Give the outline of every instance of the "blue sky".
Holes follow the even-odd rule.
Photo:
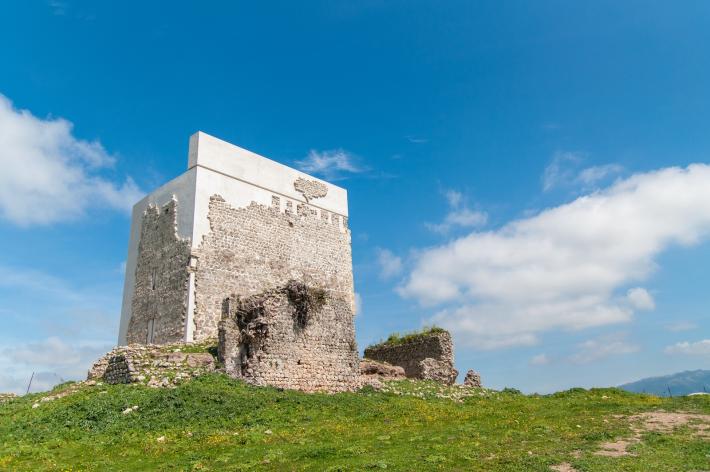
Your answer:
[[[709,366],[710,356],[707,275],[710,259],[710,37],[708,2],[597,2],[586,4],[560,1],[420,2],[171,2],[123,2],[120,8],[105,2],[23,1],[5,5],[0,20],[0,244],[0,318],[0,391],[20,391],[37,371],[36,389],[83,375],[92,359],[115,343],[129,227],[128,208],[141,196],[185,170],[188,136],[198,129],[284,163],[308,169],[347,188],[349,195],[356,290],[362,306],[356,322],[360,348],[389,334],[437,322],[455,332],[458,370],[477,369],[487,386],[546,392],[574,386],[612,385],[650,375]]]

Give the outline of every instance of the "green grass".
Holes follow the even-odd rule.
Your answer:
[[[83,387],[78,393],[33,407],[42,395],[31,395],[0,404],[0,470],[85,471],[158,471],[315,470],[461,470],[546,471],[552,465],[567,461],[581,471],[661,471],[706,470],[710,468],[710,444],[683,427],[671,434],[647,433],[633,451],[636,457],[610,458],[592,455],[602,441],[632,436],[627,422],[619,416],[657,409],[710,413],[710,400],[706,397],[662,399],[613,389],[575,390],[544,396],[476,390],[472,396],[461,396],[462,389],[425,382],[405,381],[387,384],[387,392],[365,391],[333,395],[312,394],[253,387],[218,374],[210,374],[169,390],[126,385]],[[126,415],[122,411],[135,405],[139,409]]]
[[[411,342],[423,337],[430,335],[430,334],[446,332],[444,329],[436,326],[429,327],[425,327],[420,330],[408,332],[403,334],[397,333],[393,333],[385,340],[370,346],[367,348],[375,348],[386,345],[399,345]]]

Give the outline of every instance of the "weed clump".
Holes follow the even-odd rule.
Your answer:
[[[310,287],[303,283],[292,280],[287,283],[285,287],[289,301],[294,307],[294,320],[301,329],[305,328],[312,314],[320,311],[327,301],[327,295],[325,290],[314,287]]]
[[[428,327],[425,327],[420,330],[408,332],[403,334],[397,333],[393,333],[385,340],[370,346],[366,349],[368,349],[386,346],[394,346],[409,343],[430,335],[438,333],[446,333],[447,331],[442,328],[435,326]]]

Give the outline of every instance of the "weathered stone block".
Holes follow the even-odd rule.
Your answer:
[[[482,387],[481,378],[480,374],[473,370],[468,370],[465,377],[463,384],[465,386],[478,388]]]

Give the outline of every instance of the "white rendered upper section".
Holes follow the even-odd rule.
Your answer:
[[[312,206],[348,217],[347,193],[344,189],[234,145],[199,131],[191,136],[189,149],[188,168],[201,167],[224,175],[239,181],[253,185],[273,193],[296,201],[305,202],[303,195],[295,190],[294,183],[299,177],[309,180],[318,180],[327,186],[328,191],[325,197],[315,199],[308,203]]]

